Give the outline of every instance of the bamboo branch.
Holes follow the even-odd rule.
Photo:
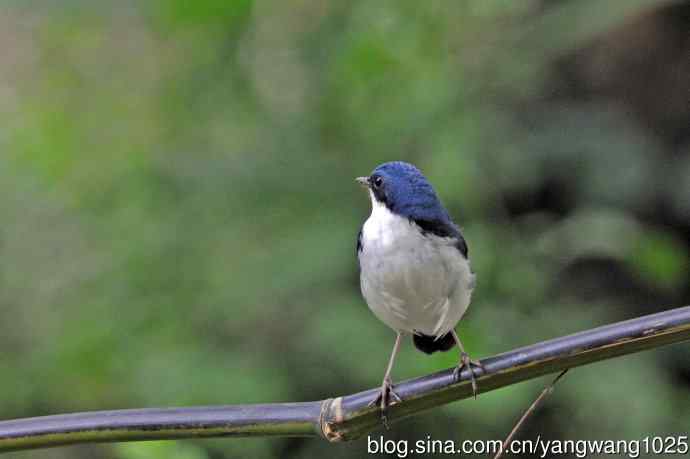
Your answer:
[[[366,405],[376,396],[378,388],[351,395],[311,402],[179,408],[141,409],[89,412],[0,421],[0,452],[82,443],[235,436],[321,436],[330,441],[343,441],[358,438],[381,426],[379,410]],[[670,310],[593,329],[528,346],[482,360],[485,373],[475,369],[480,393],[486,392],[566,369],[690,339],[690,306]],[[403,400],[390,406],[388,420],[394,422],[435,407],[473,396],[468,370],[463,371],[458,382],[454,380],[452,368],[437,373],[399,383],[394,387]]]

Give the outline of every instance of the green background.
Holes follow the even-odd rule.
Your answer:
[[[473,303],[458,329],[470,354],[477,358],[596,326],[690,303],[688,232],[690,228],[690,141],[688,7],[680,2],[628,1],[295,1],[4,1],[0,6],[0,419],[99,409],[317,400],[378,386],[395,336],[370,313],[359,292],[355,237],[370,208],[367,197],[353,180],[386,160],[403,159],[423,169],[466,236],[478,282]],[[690,357],[684,344],[572,370],[520,438],[631,439],[687,432],[690,425]],[[367,457],[365,441],[330,446],[318,439],[227,439],[83,446],[9,454],[9,458],[75,458]],[[540,379],[460,402],[395,425],[385,439],[502,439],[548,380]],[[393,377],[410,378],[455,365],[457,352],[424,356],[405,341]]]

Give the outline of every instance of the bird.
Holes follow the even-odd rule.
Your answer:
[[[354,180],[367,189],[371,203],[371,213],[359,230],[356,249],[360,270],[360,286],[362,295],[373,314],[397,334],[378,396],[369,405],[379,405],[384,424],[387,428],[386,412],[390,399],[402,400],[394,390],[391,374],[403,337],[411,335],[415,347],[426,354],[449,350],[458,345],[460,356],[454,374],[457,381],[463,368],[469,369],[475,398],[477,391],[475,369],[484,369],[480,361],[471,359],[463,347],[455,328],[469,306],[477,278],[470,267],[468,245],[459,228],[452,220],[431,184],[418,168],[407,162],[395,161],[379,164],[369,176],[358,177]]]

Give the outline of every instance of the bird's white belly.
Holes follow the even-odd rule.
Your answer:
[[[359,255],[361,271],[360,282],[363,295],[373,313],[387,325],[397,331],[438,336],[444,335],[456,325],[469,305],[474,279],[468,261],[454,245],[452,239],[438,237],[430,234],[423,235],[415,224],[404,218],[391,213],[384,205],[374,208],[370,217],[364,225],[362,231],[362,251]]]

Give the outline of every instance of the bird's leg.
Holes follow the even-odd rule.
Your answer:
[[[485,370],[483,364],[478,360],[470,359],[469,355],[465,351],[463,346],[455,330],[451,330],[452,335],[456,343],[460,350],[460,358],[458,366],[455,368],[454,373],[455,380],[458,381],[460,377],[460,374],[463,368],[467,368],[469,371],[471,376],[471,380],[474,398],[476,399],[477,391],[477,385],[473,366],[479,368],[483,371]]]
[[[389,396],[393,398],[397,401],[403,401],[393,389],[393,385],[390,376],[396,356],[398,352],[402,338],[402,334],[398,332],[382,383],[380,392],[376,398],[369,403],[369,406],[374,406],[380,404],[382,420],[385,426],[388,430],[388,425],[386,413],[389,399]]]

